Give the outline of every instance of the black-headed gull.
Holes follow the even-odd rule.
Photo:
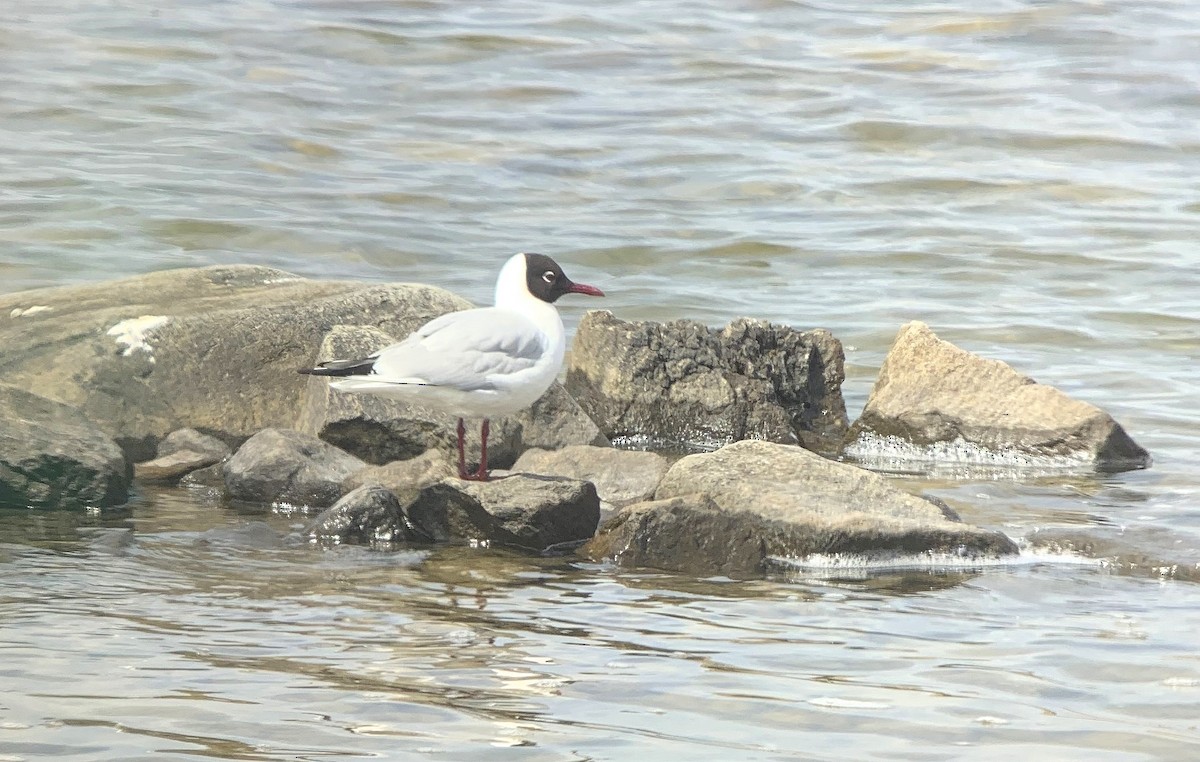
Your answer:
[[[601,289],[572,282],[554,260],[542,254],[524,253],[511,257],[501,269],[496,285],[494,306],[449,313],[427,323],[401,341],[363,359],[322,361],[316,368],[299,370],[305,374],[339,377],[329,385],[339,391],[387,397],[457,415],[459,478],[487,481],[487,445],[489,417],[513,413],[531,406],[549,387],[561,369],[566,346],[565,328],[553,303],[567,292],[603,296]],[[467,472],[464,449],[465,417],[482,417],[480,465],[474,473]]]

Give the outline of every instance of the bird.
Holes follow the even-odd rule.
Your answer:
[[[463,480],[488,481],[487,450],[490,417],[514,413],[531,406],[549,388],[561,369],[566,349],[565,329],[554,303],[567,293],[604,297],[599,287],[573,282],[550,256],[534,253],[518,253],[507,260],[497,278],[493,306],[452,312],[427,322],[404,339],[362,359],[334,359],[298,371],[303,374],[336,378],[329,385],[340,392],[391,398],[458,416],[457,431],[458,477]],[[468,473],[464,448],[466,417],[481,417],[481,458],[476,470]]]

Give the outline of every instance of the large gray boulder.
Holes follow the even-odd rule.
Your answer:
[[[411,284],[383,285],[303,279],[279,270],[250,266],[219,266],[164,271],[111,282],[43,289],[0,295],[0,344],[4,349],[0,380],[76,407],[118,442],[136,462],[153,457],[155,444],[171,431],[189,425],[234,444],[267,427],[294,427],[306,380],[295,370],[312,364],[323,337],[336,324],[368,325],[401,337],[435,316],[471,306],[464,300],[434,287]]]
[[[114,441],[77,410],[69,406],[8,385],[0,385],[0,505],[20,507],[61,508],[110,507],[126,502],[133,471],[121,450]]]
[[[309,435],[290,430],[265,429],[247,440],[222,467],[229,498],[254,503],[280,503],[321,508],[332,506],[343,494],[343,481],[367,464],[357,458]]]
[[[606,436],[655,444],[709,448],[748,438],[803,445],[821,451],[832,451],[840,442],[848,425],[840,386],[844,378],[844,355],[840,342],[823,329],[804,332],[759,320],[737,319],[723,329],[712,329],[691,320],[662,323],[621,321],[605,310],[587,313],[575,336],[565,387]]]
[[[400,401],[368,395],[342,393],[331,388],[327,378],[309,375],[303,398],[297,429],[321,438],[373,464],[411,459],[431,448],[437,448],[456,457],[457,447],[456,417]],[[574,444],[608,443],[597,427],[557,382],[530,409],[491,421],[489,443],[489,466],[503,469],[511,465],[523,451],[531,447],[557,448]],[[335,326],[323,339],[317,360],[322,361],[337,358],[364,357],[396,341],[391,335],[374,328],[363,326]],[[478,460],[479,420],[468,420],[468,444]]]
[[[529,449],[513,464],[512,471],[548,476],[560,476],[593,483],[601,500],[602,510],[607,511],[633,503],[651,499],[669,465],[668,459],[658,453],[583,445],[574,445],[557,450]]]
[[[405,513],[415,530],[431,541],[465,540],[511,546],[540,551],[556,546],[586,540],[594,534],[599,521],[600,503],[594,486],[586,481],[516,474],[487,482],[472,482],[449,479],[422,490],[417,499],[405,506]]]
[[[1108,471],[1147,467],[1150,457],[1110,415],[1094,405],[1073,399],[1054,387],[1039,384],[1001,361],[982,358],[938,338],[927,325],[914,321],[902,327],[882,366],[863,413],[848,433],[846,454],[869,465],[878,460],[889,466],[897,461],[936,464],[969,464],[1006,468],[1096,468]]]
[[[1016,554],[1016,545],[1003,534],[962,523],[948,508],[899,490],[881,476],[854,466],[828,460],[801,448],[758,441],[742,441],[713,452],[687,456],[673,465],[657,489],[654,502],[631,505],[612,517],[584,550],[588,557],[613,559],[622,563],[698,573],[756,576],[763,573],[776,558],[803,562],[815,556],[868,560],[873,563],[903,563],[912,557],[969,560]]]

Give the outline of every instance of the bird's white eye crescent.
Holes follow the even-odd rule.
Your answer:
[[[551,271],[545,271],[542,276],[543,281],[549,284],[553,283],[556,278],[555,272]]]

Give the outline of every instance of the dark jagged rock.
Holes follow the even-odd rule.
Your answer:
[[[329,507],[342,496],[342,484],[351,474],[366,466],[361,460],[311,436],[291,430],[265,429],[247,440],[223,466],[224,480],[230,498],[243,501],[261,503],[281,503],[317,507]]]
[[[0,385],[0,505],[43,508],[112,507],[126,502],[132,475],[132,469],[117,444],[76,409],[11,386]]]
[[[655,502],[631,505],[609,520],[585,550],[590,557],[688,572],[754,576],[763,572],[771,558],[802,560],[818,555],[852,557],[884,563],[912,557],[970,560],[1016,554],[1016,545],[1003,534],[962,523],[950,512],[933,502],[898,490],[882,477],[864,469],[828,460],[800,448],[758,441],[744,441],[711,453],[687,456],[672,466],[657,489]]]
[[[938,338],[924,323],[913,322],[903,326],[885,360],[864,411],[848,433],[846,453],[867,464],[900,462],[968,464],[1016,468],[1097,468],[1105,471],[1147,467],[1150,456],[1105,412],[1092,404],[1072,399],[1058,389],[1038,383],[1000,361],[982,358]]]
[[[394,493],[382,485],[366,484],[346,494],[333,505],[317,516],[306,531],[308,535],[322,541],[335,543],[388,544],[420,539],[416,532],[410,527],[399,501]]]
[[[669,465],[669,461],[658,453],[582,445],[574,445],[558,450],[531,449],[522,454],[512,468],[513,472],[566,477],[594,483],[605,511],[651,498]]]
[[[411,459],[433,447],[449,453],[456,452],[456,417],[399,401],[370,395],[342,393],[331,388],[327,378],[310,376],[305,392],[298,429],[319,437],[373,464]],[[510,466],[521,452],[530,447],[560,447],[572,444],[607,443],[595,425],[580,409],[573,399],[556,383],[529,410],[492,421],[489,442],[489,463],[498,469]],[[358,326],[336,326],[325,337],[318,355],[319,362],[336,358],[364,357],[394,342],[391,336],[374,328]],[[478,446],[473,436],[470,445]]]
[[[744,439],[761,439],[784,443],[797,443],[821,451],[831,451],[840,443],[848,424],[840,386],[844,378],[844,356],[840,342],[825,330],[805,331],[742,317],[719,331],[689,320],[667,323],[625,322],[602,310],[587,313],[576,334],[566,381],[567,389],[608,438],[644,440],[654,443],[708,447]]]
[[[554,546],[586,540],[594,534],[599,520],[599,499],[592,484],[577,480],[516,474],[488,482],[471,482],[449,479],[423,489],[417,499],[404,508],[413,527],[422,535],[434,541],[467,540],[507,545],[540,551]]]

